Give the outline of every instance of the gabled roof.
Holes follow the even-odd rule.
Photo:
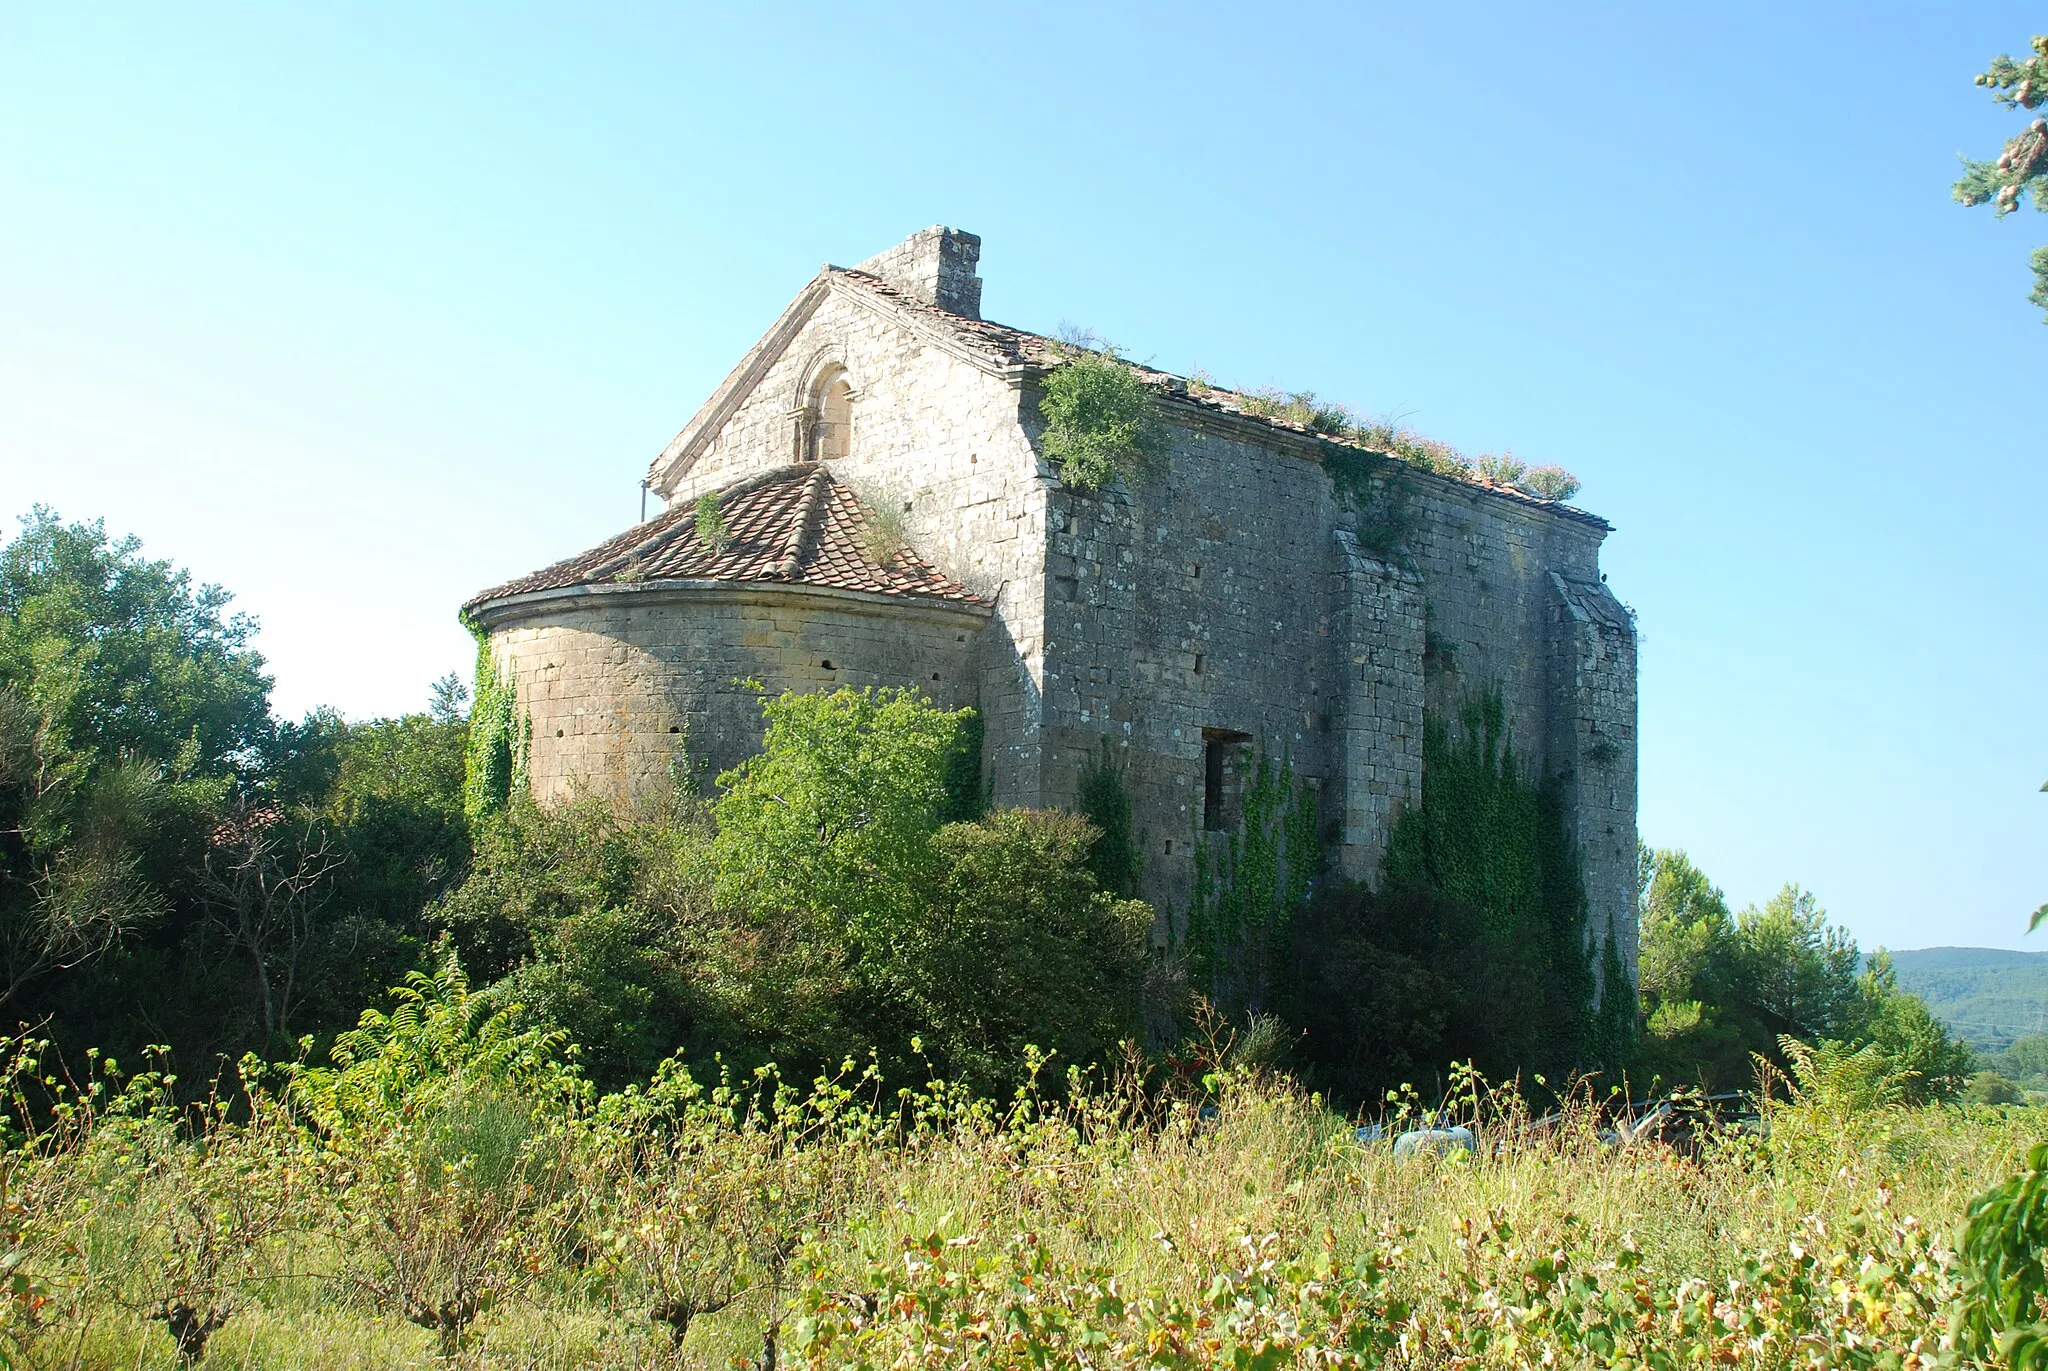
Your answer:
[[[826,265],[651,465],[648,483],[658,489],[693,460],[787,348],[829,292],[837,290],[871,302],[930,339],[996,374],[1022,378],[1041,374],[1059,363],[1062,345],[1043,335],[949,311],[889,284],[868,271]],[[1254,398],[1214,384],[1126,362],[1169,409],[1202,411],[1270,431],[1304,445],[1304,451],[1357,445],[1278,416],[1257,411]],[[1450,484],[1540,507],[1581,523],[1609,529],[1608,521],[1571,505],[1541,497],[1513,485],[1486,480],[1475,472],[1468,476],[1438,476]]]
[[[695,507],[685,503],[580,555],[483,592],[466,602],[465,611],[506,597],[579,586],[696,581],[791,584],[983,606],[990,603],[950,579],[902,545],[891,550],[875,534],[858,497],[821,462],[778,468],[729,485],[717,497],[726,536],[723,547],[708,545],[699,537]],[[878,561],[869,556],[870,549],[887,554]]]

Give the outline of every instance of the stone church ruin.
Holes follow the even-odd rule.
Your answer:
[[[1497,693],[1519,762],[1560,789],[1567,828],[1581,850],[1589,926],[1634,971],[1637,768],[1635,626],[1598,570],[1605,520],[1511,486],[1435,473],[1360,451],[1201,382],[1141,368],[1164,442],[1143,473],[1089,491],[1072,487],[1043,453],[1042,385],[1063,354],[1050,339],[982,319],[978,237],[935,226],[854,268],[824,267],[653,462],[647,481],[667,510],[586,553],[482,593],[465,605],[531,728],[525,775],[539,799],[667,787],[684,752],[700,785],[760,745],[758,692],[911,685],[944,707],[975,706],[984,721],[983,780],[995,805],[1074,808],[1082,773],[1109,749],[1124,773],[1142,851],[1142,894],[1164,912],[1187,906],[1203,844],[1242,821],[1237,798],[1256,757],[1282,758],[1314,797],[1324,856],[1345,875],[1374,878],[1398,812],[1420,796],[1425,717],[1451,718],[1474,692]]]

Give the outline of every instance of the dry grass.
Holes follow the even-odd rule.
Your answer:
[[[1272,1306],[1282,1365],[1306,1356],[1298,1309],[1377,1260],[1391,1273],[1360,1309],[1437,1310],[1427,1331],[1377,1365],[1516,1365],[1522,1353],[1484,1342],[1508,1317],[1488,1308],[1521,1299],[1531,1254],[1561,1252],[1580,1267],[1610,1270],[1625,1251],[1657,1288],[1735,1279],[1757,1255],[1828,1243],[1858,1213],[1953,1235],[1969,1199],[2013,1170],[2042,1125],[2035,1110],[1933,1108],[1840,1115],[1781,1107],[1766,1138],[1737,1130],[1709,1136],[1692,1156],[1660,1145],[1612,1147],[1586,1104],[1539,1128],[1513,1096],[1474,1089],[1465,1102],[1482,1144],[1476,1155],[1401,1160],[1287,1084],[1239,1076],[1210,1099],[1163,1100],[1128,1084],[1071,1103],[998,1109],[933,1092],[912,1102],[922,1123],[836,1104],[821,1115],[786,1105],[785,1124],[764,1133],[729,1110],[575,1122],[577,1179],[556,1205],[522,1212],[532,1231],[504,1252],[529,1268],[471,1325],[456,1361],[472,1367],[624,1367],[753,1363],[773,1322],[784,1363],[1081,1364],[1070,1331],[979,1337],[972,1320],[1090,1306],[1107,1287],[1159,1314],[1148,1342],[1095,1348],[1088,1364],[1206,1365],[1230,1351],[1161,1334],[1174,1310],[1208,1311],[1218,1327]],[[278,1110],[248,1125],[214,1123],[203,1147],[175,1114],[108,1111],[53,1145],[9,1154],[14,1246],[43,1303],[31,1314],[17,1296],[5,1324],[19,1363],[43,1368],[175,1365],[173,1342],[148,1314],[176,1273],[193,1271],[194,1225],[167,1216],[223,1198],[222,1181],[267,1198],[218,1219],[214,1239],[240,1243],[232,1261],[205,1266],[229,1315],[204,1351],[206,1367],[350,1369],[442,1365],[434,1336],[401,1320],[349,1279],[333,1154]],[[648,1318],[653,1286],[632,1254],[652,1240],[627,1191],[690,1166],[710,1175],[741,1166],[761,1211],[729,1232],[760,1233],[731,1304],[696,1318],[679,1348]],[[1929,1301],[1946,1295],[1938,1260],[1917,1276]],[[676,1193],[724,1195],[705,1232],[729,1218],[730,1191],[692,1186]],[[1128,1312],[1102,1316],[1105,1327],[1137,1326]]]

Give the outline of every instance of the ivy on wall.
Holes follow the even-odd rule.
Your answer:
[[[1581,856],[1567,826],[1561,789],[1555,779],[1538,783],[1525,774],[1508,736],[1502,699],[1496,690],[1466,699],[1454,724],[1439,713],[1425,719],[1421,802],[1403,810],[1392,829],[1384,862],[1384,888],[1455,900],[1475,910],[1487,956],[1514,964],[1501,983],[1523,1000],[1518,1012],[1501,1017],[1520,1037],[1497,1045],[1502,1060],[1564,1067],[1606,1058],[1626,1042],[1617,1003],[1633,1018],[1632,996],[1609,996],[1605,1011],[1597,1004]],[[1611,936],[1602,950],[1611,984],[1627,985]]]
[[[1192,984],[1228,1015],[1263,1013],[1272,1000],[1276,977],[1286,962],[1294,915],[1304,906],[1321,860],[1315,792],[1297,780],[1286,756],[1277,761],[1261,753],[1252,761],[1241,797],[1241,824],[1232,832],[1203,835],[1196,846],[1194,887],[1185,928],[1185,951]]]
[[[1125,899],[1137,896],[1142,873],[1142,846],[1134,831],[1133,807],[1125,770],[1109,738],[1102,739],[1099,752],[1081,772],[1077,789],[1077,811],[1092,823],[1100,834],[1091,850],[1088,864],[1101,888]]]
[[[1406,541],[1416,521],[1413,505],[1414,483],[1403,466],[1386,454],[1326,443],[1322,464],[1340,504],[1359,515],[1355,536],[1362,548],[1385,555],[1397,549]]]
[[[464,810],[473,824],[503,809],[514,789],[525,782],[530,746],[531,721],[517,707],[515,686],[509,675],[499,673],[487,631],[476,621],[465,618],[465,624],[476,641],[478,652],[465,762]]]
[[[985,727],[979,712],[970,707],[953,712],[957,721],[951,742],[944,757],[942,779],[944,798],[940,818],[942,823],[971,822],[982,819],[988,807],[988,793],[983,786],[982,776]]]

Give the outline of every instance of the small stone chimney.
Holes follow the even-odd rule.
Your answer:
[[[935,225],[857,265],[856,269],[876,276],[889,285],[925,303],[968,318],[979,319],[982,281],[975,273],[981,246],[979,236]]]

